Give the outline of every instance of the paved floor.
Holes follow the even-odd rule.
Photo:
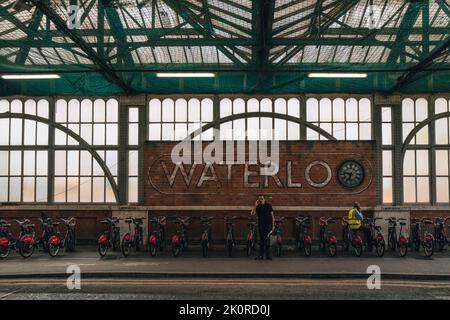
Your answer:
[[[81,247],[76,253],[64,253],[57,257],[53,258],[40,251],[28,259],[23,259],[17,254],[13,253],[5,260],[0,260],[0,277],[11,276],[65,274],[68,266],[75,264],[79,266],[83,274],[125,274],[132,273],[141,274],[199,276],[212,275],[241,275],[245,277],[251,275],[255,277],[267,275],[281,276],[333,274],[353,274],[366,275],[368,266],[375,265],[380,267],[381,274],[406,275],[413,274],[447,276],[450,281],[450,253],[443,253],[437,254],[430,259],[414,252],[403,258],[389,252],[382,258],[367,253],[360,257],[355,257],[347,253],[340,253],[335,257],[328,257],[316,251],[311,257],[305,257],[295,252],[287,252],[281,258],[274,257],[272,261],[256,261],[245,256],[244,252],[238,252],[235,257],[228,258],[223,251],[218,250],[206,258],[201,257],[200,251],[183,252],[179,257],[175,258],[168,252],[164,252],[155,257],[151,257],[146,253],[131,254],[128,258],[124,258],[119,252],[110,252],[105,258],[100,258],[94,247]]]
[[[54,300],[85,299],[110,299],[171,300],[175,299],[198,300],[233,300],[246,299],[253,300],[278,299],[282,300],[301,299],[309,300],[352,299],[418,299],[422,300],[429,299],[450,300],[450,281],[438,281],[382,280],[380,290],[367,290],[366,280],[360,279],[336,279],[332,280],[318,279],[218,279],[214,278],[196,279],[137,279],[133,278],[113,279],[90,279],[82,280],[80,290],[68,290],[64,279],[30,279],[0,280],[0,299],[50,299]]]

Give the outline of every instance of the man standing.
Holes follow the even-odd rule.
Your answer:
[[[257,214],[258,220],[258,225],[260,240],[260,251],[259,256],[255,259],[263,259],[265,254],[266,260],[271,260],[269,253],[269,247],[267,244],[267,237],[274,227],[274,218],[273,209],[271,204],[267,203],[265,199],[264,195],[259,195],[254,207],[251,212],[251,216]]]

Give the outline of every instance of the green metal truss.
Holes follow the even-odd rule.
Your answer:
[[[0,73],[59,73],[62,79],[36,82],[0,81],[0,94],[56,95],[101,95],[147,93],[251,93],[270,92],[274,93],[327,92],[379,92],[389,94],[396,92],[448,92],[450,88],[450,5],[449,0],[184,0],[23,0],[30,8],[19,8],[14,0],[5,0],[0,3]],[[216,79],[157,79],[154,72],[171,71],[210,71],[216,73]],[[310,79],[306,74],[313,72],[342,71],[366,72],[370,75],[363,80],[326,79]],[[69,5],[78,5],[80,28],[73,29],[67,26]]]

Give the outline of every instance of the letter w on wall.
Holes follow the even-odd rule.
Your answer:
[[[189,171],[189,175],[187,174],[183,164],[181,163],[177,163],[174,168],[174,170],[170,173],[164,161],[161,161],[161,165],[165,173],[167,179],[169,183],[170,187],[172,187],[175,181],[178,171],[180,171],[184,181],[187,187],[189,187],[195,170],[197,164],[193,163]]]

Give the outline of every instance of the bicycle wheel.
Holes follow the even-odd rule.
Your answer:
[[[21,243],[20,247],[19,248],[19,254],[24,258],[28,258],[32,256],[35,248],[33,244],[29,243]]]
[[[9,256],[11,249],[9,246],[0,246],[0,259],[5,259]]]
[[[405,244],[399,244],[398,248],[400,257],[406,257],[406,256],[408,252],[408,246]]]
[[[132,245],[131,241],[122,241],[122,246],[121,250],[124,257],[128,257],[130,254]]]
[[[378,257],[380,257],[384,256],[385,250],[385,242],[383,241],[377,241],[376,244],[376,253]]]
[[[426,241],[423,243],[424,253],[426,257],[431,257],[433,255],[434,251],[434,245],[432,241]]]
[[[276,252],[277,257],[280,257],[282,252],[282,245],[280,242],[278,245],[277,243]]]
[[[152,257],[156,256],[157,250],[157,245],[153,243],[149,243],[149,250],[150,254]]]
[[[251,240],[248,240],[247,243],[246,247],[246,251],[247,257],[251,257],[253,254],[254,248],[253,244]]]
[[[51,257],[56,257],[58,254],[60,250],[60,248],[59,244],[48,244],[48,252]]]
[[[105,243],[99,243],[98,246],[98,252],[101,257],[104,257],[107,253],[108,249],[108,245]]]
[[[178,244],[174,243],[172,245],[172,253],[174,257],[176,257],[180,254],[181,248],[182,247]]]
[[[358,243],[354,244],[353,247],[355,256],[360,257],[362,255],[363,247],[362,249],[362,244]]]
[[[76,236],[74,231],[73,230],[69,230],[68,234],[67,243],[67,248],[69,252],[74,252],[76,247]]]
[[[329,256],[334,257],[336,255],[337,249],[336,244],[332,243],[333,244],[327,244],[326,246],[326,250]]]
[[[305,256],[310,256],[312,252],[312,247],[311,243],[304,243],[303,247],[303,251]]]

